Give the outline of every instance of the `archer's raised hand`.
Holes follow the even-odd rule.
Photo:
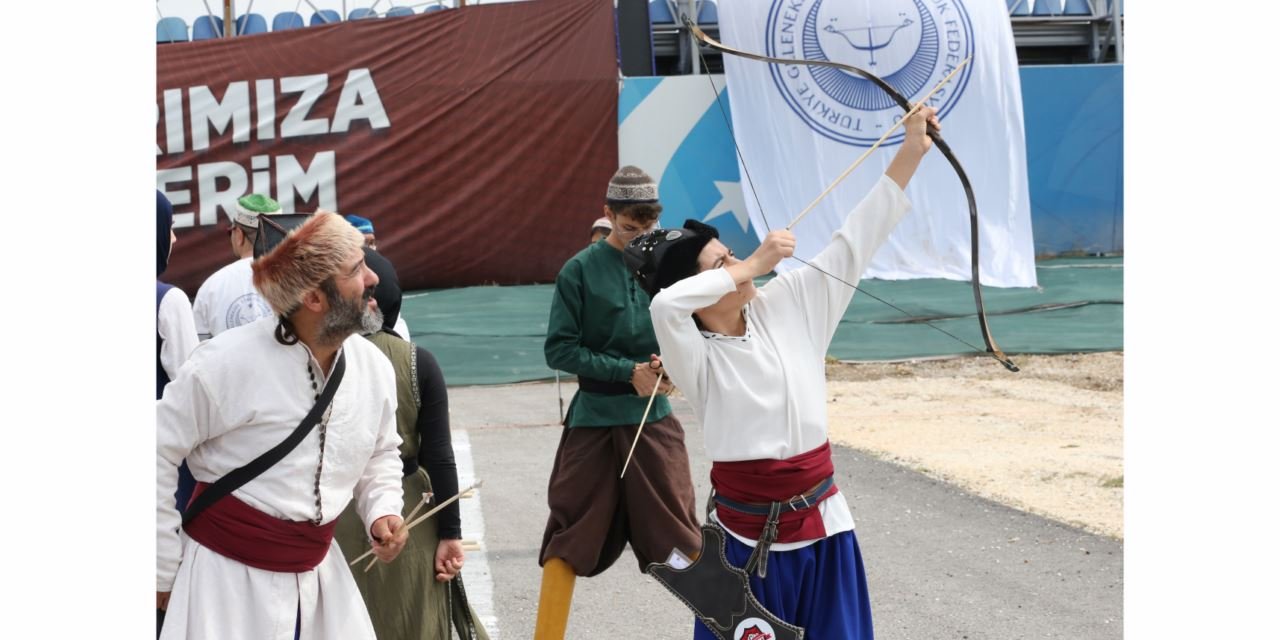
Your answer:
[[[937,117],[937,109],[926,105],[921,107],[909,117],[904,125],[905,135],[904,144],[909,144],[917,146],[921,153],[928,151],[932,145],[932,140],[928,135],[928,125],[931,124],[937,130],[941,130],[940,122]]]
[[[932,124],[936,128],[940,129],[936,109],[928,106],[922,106],[903,123],[904,131],[904,140],[884,174],[895,181],[901,189],[906,189],[920,162],[934,143],[928,136],[928,125]]]
[[[747,260],[753,264],[753,270],[756,276],[764,275],[772,271],[780,261],[793,255],[796,247],[796,239],[794,234],[787,230],[776,230],[767,234],[761,244]]]

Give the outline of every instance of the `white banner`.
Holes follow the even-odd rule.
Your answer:
[[[972,61],[929,101],[940,113],[944,136],[969,176],[978,204],[981,282],[986,285],[1027,287],[1036,285],[1019,74],[1011,27],[1004,0],[735,0],[719,3],[720,32],[725,45],[774,57],[837,61],[863,68],[887,81],[913,102],[920,100],[967,56]],[[760,235],[785,226],[859,156],[900,119],[903,111],[882,91],[864,78],[840,70],[804,65],[775,65],[724,55],[734,130],[745,160],[742,174],[749,175],[764,209],[763,215],[750,193],[746,199],[753,225]],[[971,280],[971,234],[966,198],[957,176],[942,154],[931,149],[906,191],[913,209],[873,259],[865,277],[896,279],[935,277]],[[810,258],[829,242],[832,233],[885,171],[902,139],[901,128],[795,228],[799,257]],[[779,268],[797,268],[801,263],[785,260]]]

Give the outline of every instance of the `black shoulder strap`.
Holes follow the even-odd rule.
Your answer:
[[[183,514],[183,526],[187,525],[204,510],[214,503],[250,481],[280,461],[289,453],[313,430],[332,401],[345,372],[345,353],[340,353],[331,376],[317,402],[294,431],[282,442],[249,463],[228,473],[203,491],[187,508]]]
[[[488,640],[487,631],[482,639],[477,629],[484,631],[483,627],[476,622],[463,585],[461,571],[449,583],[446,593],[450,618],[459,640]]]

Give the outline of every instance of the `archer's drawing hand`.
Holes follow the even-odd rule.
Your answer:
[[[747,260],[752,266],[753,275],[757,277],[765,275],[772,271],[780,261],[793,255],[796,247],[796,239],[794,234],[787,230],[777,230],[769,233],[760,245]]]

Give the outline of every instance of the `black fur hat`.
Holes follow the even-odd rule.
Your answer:
[[[686,220],[682,229],[658,229],[635,238],[625,247],[624,258],[643,289],[652,297],[665,288],[684,278],[697,274],[698,268],[697,259],[703,248],[713,239],[718,238],[718,230],[714,227],[692,219]]]

